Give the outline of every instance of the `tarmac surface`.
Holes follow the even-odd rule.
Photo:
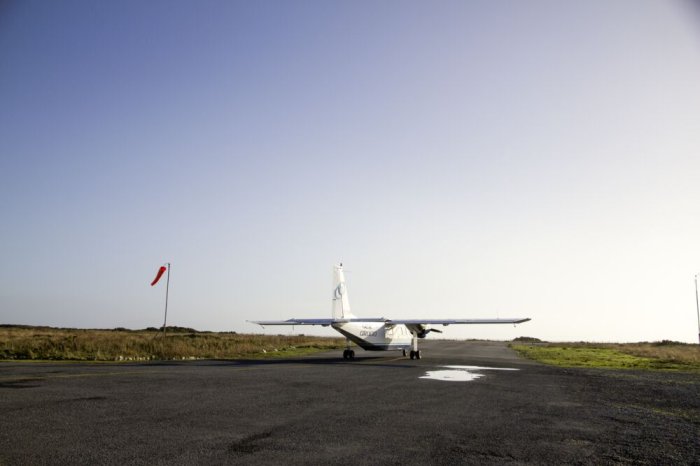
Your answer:
[[[339,351],[290,360],[234,361],[198,361],[125,364],[30,363],[0,362],[0,465],[83,464],[132,464],[155,465],[194,464],[657,464],[700,464],[700,374],[571,369],[544,366],[520,358],[502,342],[421,341],[422,360],[411,360],[393,352],[370,353],[357,349],[355,361],[343,361]],[[478,366],[486,369],[444,366]]]

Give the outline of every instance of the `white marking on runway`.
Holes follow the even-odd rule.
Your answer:
[[[457,382],[471,381],[484,376],[480,374],[463,370],[439,370],[437,371],[427,371],[425,375],[419,378],[428,379],[446,381],[459,381]]]
[[[518,371],[519,369],[512,368],[500,368],[476,366],[460,366],[440,366],[450,370],[427,371],[425,375],[419,378],[446,381],[455,381],[462,382],[475,380],[484,376],[485,375],[478,372],[485,370]]]
[[[514,368],[499,368],[493,367],[473,366],[451,365],[447,366],[440,366],[443,367],[453,369],[460,369],[469,371],[472,370],[476,371],[481,370],[491,370],[512,371],[516,371],[520,369]]]

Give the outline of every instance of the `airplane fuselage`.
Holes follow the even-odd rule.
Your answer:
[[[354,322],[350,323],[333,323],[331,327],[362,348],[369,351],[398,350],[406,350],[411,348],[412,338],[412,334],[405,325],[393,325],[389,326],[380,322]]]

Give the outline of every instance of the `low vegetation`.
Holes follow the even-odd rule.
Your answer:
[[[538,342],[527,340],[520,340],[511,343],[511,347],[526,357],[543,363],[567,367],[591,367],[621,369],[660,370],[687,371],[700,372],[700,345],[688,344],[670,341],[634,343],[625,344],[613,343],[558,343]]]
[[[141,330],[116,329],[111,330],[64,329],[45,327],[15,326],[0,325],[0,360],[55,360],[78,361],[127,361],[150,360],[261,358],[275,356],[292,356],[306,354],[317,351],[339,348],[343,345],[343,339],[298,335],[294,336],[276,335],[238,334],[234,332],[201,332],[191,329],[168,326],[165,338],[161,329],[152,328]]]

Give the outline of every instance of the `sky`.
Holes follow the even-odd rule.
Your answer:
[[[523,335],[554,341],[698,341],[694,275],[700,272],[700,7],[691,1],[620,0],[564,1],[169,1],[27,1],[0,2],[0,323],[89,328],[162,326],[166,283],[149,286],[159,266],[170,261],[168,324],[205,330],[335,335],[332,330],[312,327],[261,329],[246,320],[331,316],[332,264],[344,262],[352,311],[359,316],[398,318],[531,317],[521,326],[450,326],[442,337],[508,339]]]

